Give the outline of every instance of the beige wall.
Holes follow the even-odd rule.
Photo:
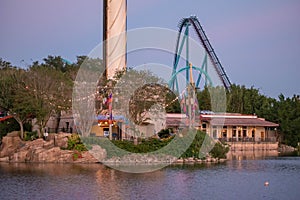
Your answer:
[[[141,135],[139,136],[143,138],[148,138],[153,136],[154,134],[155,136],[154,130],[155,132],[154,127],[154,125],[152,124],[150,124],[146,126],[139,126],[139,130]]]
[[[252,138],[252,130],[254,130],[255,136],[254,134],[255,141],[261,141],[259,140],[264,139],[267,137],[265,128],[263,127],[259,127],[247,126],[246,129],[243,129],[246,127],[240,126],[236,126],[236,136],[235,138],[239,136],[239,132],[240,130],[240,135],[243,139],[243,130],[247,130],[246,131],[246,137],[251,138]],[[204,130],[203,125],[204,124],[206,124],[206,133],[212,137],[214,136],[213,133],[214,128],[208,123],[203,122],[201,125],[201,130]],[[216,126],[217,135],[217,138],[222,138],[223,136],[223,132],[222,134],[223,128],[223,126]],[[227,126],[227,138],[233,138],[233,126]],[[262,138],[263,137],[265,138]]]
[[[231,151],[245,151],[262,150],[277,150],[278,148],[278,142],[258,142],[260,143],[254,142],[236,142],[230,143],[229,141],[228,145],[229,144]]]

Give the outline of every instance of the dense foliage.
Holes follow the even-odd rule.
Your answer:
[[[130,153],[151,153],[159,155],[160,153],[165,154],[170,154],[174,156],[178,156],[182,158],[205,158],[209,154],[215,158],[225,158],[229,148],[219,143],[215,143],[213,139],[209,138],[204,132],[198,131],[193,134],[187,134],[186,137],[193,137],[189,146],[185,143],[190,140],[186,138],[176,137],[172,136],[167,139],[162,139],[150,138],[146,140],[142,140],[135,146],[133,141],[125,141],[113,140],[110,142],[105,138],[97,138],[93,137],[83,138],[83,141],[89,149],[94,144],[99,144],[102,148],[106,149],[108,158],[116,156],[124,156]],[[179,149],[186,149],[186,151],[180,155],[177,154]],[[174,143],[168,146],[172,142]],[[161,149],[163,151],[157,151]]]
[[[80,152],[83,151],[87,151],[87,149],[83,143],[82,143],[80,138],[78,134],[71,134],[68,138],[68,144],[67,149],[70,150],[76,150]]]
[[[227,112],[234,113],[251,114],[255,114],[260,117],[264,118],[269,121],[280,124],[280,126],[278,131],[281,137],[281,142],[295,147],[300,141],[300,100],[299,96],[294,95],[292,98],[288,97],[287,99],[284,95],[280,94],[278,99],[272,98],[261,94],[258,89],[254,88],[255,87],[247,88],[244,86],[232,85],[230,91],[228,91],[226,96],[227,100]],[[203,90],[198,92],[197,97],[198,97],[199,105],[200,110],[211,110],[211,102],[208,87]]]
[[[8,112],[19,124],[19,129],[21,133],[21,138],[24,138],[24,123],[28,122],[35,117],[41,130],[44,127],[51,115],[59,115],[61,110],[68,110],[71,106],[71,102],[73,82],[79,66],[79,62],[84,58],[78,56],[78,63],[74,64],[66,64],[61,57],[57,56],[56,57],[48,56],[43,63],[34,62],[26,69],[18,68],[13,66],[9,63],[0,59],[0,108]]]

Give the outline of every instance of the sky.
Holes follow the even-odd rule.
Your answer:
[[[197,16],[229,78],[232,83],[258,88],[262,94],[276,98],[280,93],[290,97],[294,94],[300,94],[299,80],[300,76],[300,0],[188,0],[184,1],[180,0],[128,0],[127,4],[128,8],[127,25],[128,30],[145,27],[161,27],[178,31],[177,25],[180,19],[193,15]],[[0,0],[0,57],[16,66],[25,67],[37,60],[41,60],[49,55],[55,55],[60,56],[72,62],[76,62],[76,56],[88,55],[91,50],[102,41],[103,12],[102,8],[103,0]]]

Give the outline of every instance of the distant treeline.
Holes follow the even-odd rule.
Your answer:
[[[300,100],[299,95],[295,95],[292,97],[286,97],[282,94],[279,95],[277,99],[265,96],[260,93],[259,90],[253,87],[247,88],[244,86],[236,85],[232,85],[230,89],[226,94],[227,102],[227,112],[235,113],[250,114],[255,114],[260,117],[272,122],[278,123],[280,126],[278,131],[281,137],[281,142],[296,147],[300,141]],[[210,89],[206,88],[198,93],[198,98],[200,110],[211,110],[211,102],[210,97],[209,90]]]

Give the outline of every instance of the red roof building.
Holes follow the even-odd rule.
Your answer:
[[[240,141],[250,141],[257,142],[266,141],[275,142],[277,134],[276,133],[276,129],[279,125],[275,123],[266,120],[255,115],[247,115],[236,113],[214,113],[210,112],[205,114],[200,114],[200,119],[197,120],[196,125],[197,128],[209,134],[213,138],[231,142]],[[176,129],[187,126],[188,123],[188,119],[185,114],[167,114],[167,127],[170,128]]]

